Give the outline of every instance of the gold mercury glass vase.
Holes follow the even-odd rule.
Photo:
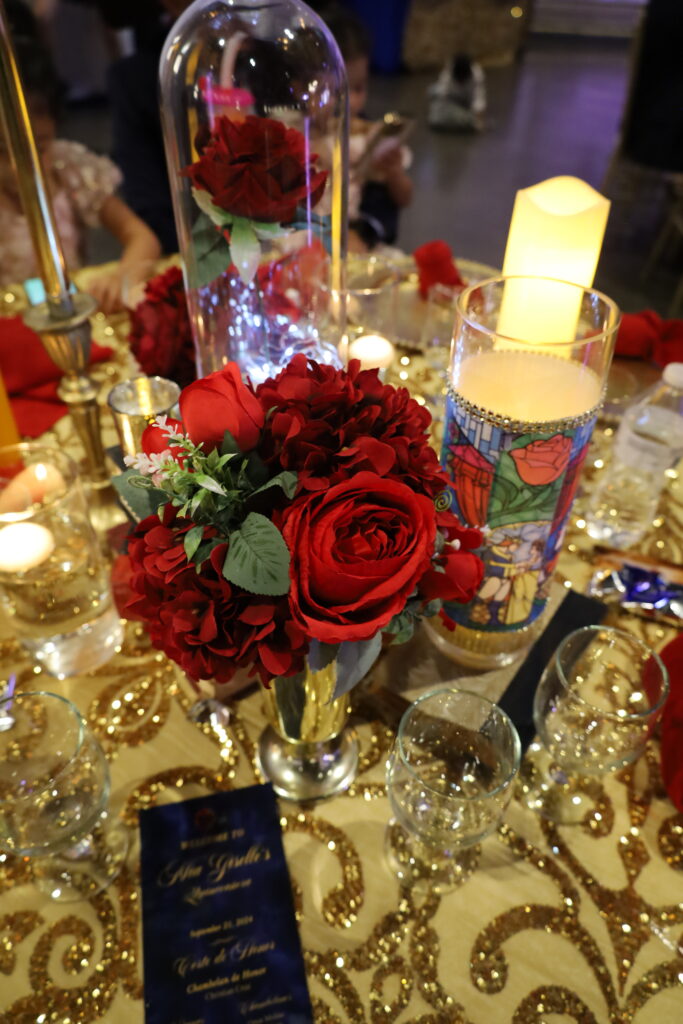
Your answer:
[[[333,699],[337,676],[336,661],[317,672],[307,666],[303,676],[276,678],[264,693],[265,713],[269,724],[259,739],[258,757],[261,770],[281,797],[301,801],[323,799],[348,788],[356,773],[358,764],[358,744],[353,730],[346,728],[348,712],[348,694]]]

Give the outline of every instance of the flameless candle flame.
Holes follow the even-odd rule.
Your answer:
[[[47,528],[35,523],[17,522],[3,527],[0,531],[0,571],[9,572],[25,572],[37,567],[49,558],[55,547],[54,537]]]

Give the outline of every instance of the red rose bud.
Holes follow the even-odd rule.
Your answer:
[[[310,637],[329,643],[368,639],[388,624],[394,615],[402,611],[409,596],[430,565],[436,533],[434,504],[430,499],[416,493],[403,483],[367,472],[361,472],[327,490],[296,500],[283,514],[283,535],[291,553],[290,581],[290,604],[295,619]]]
[[[465,281],[461,278],[454,261],[451,247],[445,242],[438,239],[424,244],[414,250],[413,255],[418,271],[420,296],[424,299],[428,298],[429,289],[436,284],[442,284],[456,288],[465,286]]]
[[[240,122],[224,116],[217,119],[210,137],[204,146],[200,158],[180,172],[190,179],[195,187],[208,193],[214,205],[236,216],[258,221],[286,224],[294,220],[297,208],[301,204],[315,206],[323,195],[327,174],[315,169],[316,155],[308,153],[304,134],[273,119],[250,115]]]
[[[203,445],[205,453],[220,446],[226,431],[230,432],[242,452],[250,451],[257,445],[265,420],[263,408],[251,389],[242,382],[239,369],[235,363],[228,363],[224,368],[196,381],[183,390],[180,399],[180,409],[185,431],[195,445]]]
[[[483,580],[484,564],[478,556],[467,550],[457,550],[448,545],[434,561],[434,565],[427,570],[418,583],[418,591],[421,598],[426,602],[436,599],[466,603],[473,599]]]
[[[145,429],[142,435],[141,442],[142,450],[146,456],[150,456],[154,454],[160,454],[167,451],[175,457],[175,453],[179,450],[174,446],[170,446],[168,434],[164,431],[155,423],[151,423]],[[167,425],[176,431],[182,433],[183,427],[181,422],[171,418],[166,418]]]

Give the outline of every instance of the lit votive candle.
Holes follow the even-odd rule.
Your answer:
[[[8,525],[0,529],[0,571],[11,572],[25,572],[38,566],[48,558],[54,549],[55,545],[54,538],[50,530],[40,524],[21,522],[16,522]]]
[[[16,475],[0,493],[0,514],[15,513],[23,512],[34,504],[42,504],[47,497],[59,493],[64,493],[66,489],[66,484],[63,476],[57,467],[48,463],[38,462],[28,466]]]
[[[378,368],[384,370],[391,366],[395,357],[395,349],[392,343],[386,338],[381,335],[361,335],[349,343],[348,350],[348,359],[360,359],[362,369]]]

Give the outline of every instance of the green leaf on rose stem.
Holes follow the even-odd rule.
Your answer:
[[[367,640],[354,642],[348,641],[340,644],[337,660],[337,680],[332,700],[346,693],[362,679],[367,674],[379,655],[382,647],[382,634],[379,630],[375,635]]]
[[[265,491],[275,486],[280,487],[289,499],[293,499],[298,483],[298,476],[296,472],[292,471],[282,471],[254,491],[252,496]]]
[[[309,669],[313,672],[318,672],[329,666],[336,659],[339,649],[340,644],[328,644],[314,639],[310,641],[309,652],[307,657]]]
[[[405,611],[393,617],[390,623],[385,629],[392,637],[392,644],[395,645],[403,644],[412,638],[415,627],[415,617]]]
[[[250,220],[236,217],[233,221],[230,231],[230,249],[232,256],[232,260],[236,267],[242,280],[246,283],[251,282],[255,275],[261,258],[261,250],[258,238]]]
[[[192,187],[191,192],[196,203],[200,209],[210,220],[214,225],[221,226],[229,225],[233,219],[233,214],[215,205],[212,201],[209,193],[205,190]]]
[[[201,544],[195,553],[194,562],[197,572],[201,570],[203,564],[209,557],[214,549],[225,541],[221,538],[213,538]]]
[[[292,676],[283,676],[275,677],[271,684],[275,690],[279,716],[282,722],[283,730],[286,735],[297,735],[303,716],[307,696],[304,684],[306,676],[305,671]]]
[[[283,225],[276,223],[272,223],[252,221],[251,225],[257,237],[262,240],[267,241],[292,233],[292,228],[288,225]]]
[[[223,568],[223,575],[230,582],[251,593],[273,596],[284,596],[289,590],[289,571],[290,557],[288,548],[279,530],[269,519],[258,513],[250,512],[237,530],[230,534],[228,551]]]
[[[203,538],[204,527],[199,525],[192,528],[185,534],[184,541],[184,549],[188,562],[192,560]]]
[[[224,489],[216,480],[206,474],[202,473],[196,473],[194,477],[196,484],[217,495],[223,496],[227,495]]]
[[[425,618],[430,618],[438,614],[443,605],[443,601],[437,598],[427,603],[422,610],[421,614]]]
[[[210,283],[222,274],[229,266],[231,262],[230,246],[223,235],[204,214],[200,214],[192,229],[192,237],[196,267],[190,270],[190,287],[202,287]]]
[[[221,444],[220,451],[221,455],[228,455],[241,454],[241,450],[234,437],[228,430],[226,430]]]
[[[155,514],[160,507],[168,502],[169,496],[166,491],[155,487],[149,477],[142,477],[135,469],[130,469],[112,478],[112,483],[118,493],[121,504],[128,515],[135,522],[139,522],[150,515]]]

